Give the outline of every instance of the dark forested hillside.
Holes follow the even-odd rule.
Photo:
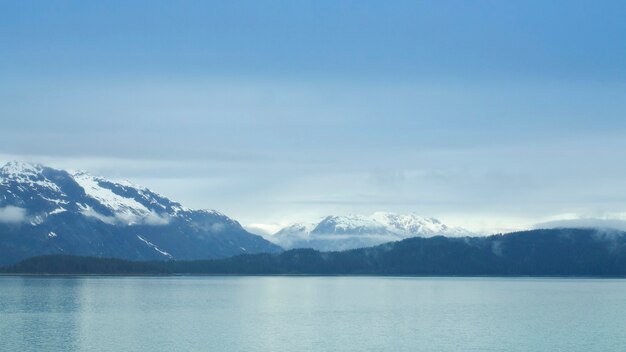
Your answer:
[[[148,264],[162,273],[197,274],[224,274],[369,275],[464,276],[626,276],[626,236],[624,232],[587,229],[555,229],[551,230],[537,230],[485,237],[448,238],[444,237],[414,238],[373,247],[340,252],[320,252],[309,249],[298,249],[281,253],[244,255],[218,260],[153,262]],[[27,261],[6,270],[15,272],[60,273],[84,272],[57,263],[62,260],[67,264],[65,257],[52,256],[38,258],[38,266],[33,266],[31,262]],[[85,259],[79,259],[74,264],[79,265]]]
[[[40,256],[27,259],[17,264],[0,269],[0,273],[31,274],[78,274],[123,275],[141,275],[168,274],[169,272],[165,267],[151,262],[136,262],[112,258],[85,257],[65,255],[50,255],[46,256]]]

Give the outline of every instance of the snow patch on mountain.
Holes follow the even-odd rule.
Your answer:
[[[173,258],[171,254],[167,252],[162,250],[157,246],[151,242],[139,235],[136,237],[147,245],[152,248],[159,253],[171,259],[172,258]]]
[[[65,208],[61,207],[59,208],[57,208],[52,211],[47,214],[49,215],[54,215],[62,213],[68,211]]]
[[[113,211],[120,214],[121,216],[134,215],[145,215],[151,212],[150,210],[132,198],[127,198],[116,194],[109,189],[101,186],[99,180],[95,177],[83,172],[81,172],[73,175],[75,180],[85,191],[88,196],[96,200]]]
[[[130,224],[136,223],[145,217],[152,214],[150,210],[134,199],[121,196],[115,193],[110,189],[101,186],[100,182],[103,181],[82,171],[73,175],[74,179],[84,190],[86,195],[96,200],[101,204],[108,208],[115,213],[115,218],[122,222]]]
[[[55,192],[60,192],[60,188],[53,182],[42,175],[42,173],[44,166],[37,164],[33,164],[16,161],[11,161],[4,165],[0,170],[0,184],[6,185],[10,182],[19,183],[22,190],[26,187],[37,187],[49,189]]]
[[[347,216],[329,216],[323,219],[312,231],[318,230],[315,232],[322,233],[377,233],[386,231],[385,225],[378,222],[373,218],[361,215],[349,215]]]
[[[450,227],[442,223],[438,219],[432,218],[426,218],[413,214],[398,214],[387,212],[376,212],[371,216],[375,221],[382,224],[393,232],[400,234],[403,238],[419,236],[422,237],[430,237],[443,234],[449,237],[460,237],[472,235],[472,233],[462,228],[456,227]]]

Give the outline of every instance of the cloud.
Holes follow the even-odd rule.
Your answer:
[[[274,224],[252,223],[254,224],[250,224],[243,226],[247,231],[265,237],[270,237],[286,225]]]
[[[92,217],[110,225],[124,225],[128,226],[137,225],[143,225],[160,226],[169,224],[170,220],[169,216],[165,215],[161,215],[154,212],[151,212],[144,216],[140,216],[135,214],[128,214],[118,213],[113,216],[107,216],[96,211],[92,208],[88,206],[84,206],[81,210],[82,214],[87,217]]]
[[[165,215],[160,215],[154,212],[151,212],[143,218],[141,219],[143,223],[143,224],[156,226],[169,224],[170,220],[169,216]]]
[[[217,233],[222,232],[224,230],[225,226],[224,224],[220,223],[215,223],[211,225],[211,231]]]
[[[603,219],[601,218],[577,218],[575,219],[566,219],[550,221],[536,224],[533,228],[586,228],[609,229],[613,229],[626,231],[626,221],[618,218]]]
[[[99,82],[97,91],[84,90],[79,80],[70,84],[86,106],[116,106],[113,113],[103,108],[115,120],[104,128],[84,122],[80,114],[59,119],[42,118],[38,111],[23,111],[18,104],[4,113],[18,112],[12,126],[0,130],[0,160],[27,159],[66,169],[85,169],[111,179],[125,178],[144,185],[191,208],[216,208],[243,223],[299,222],[330,214],[367,213],[379,210],[413,212],[444,219],[455,216],[457,225],[482,233],[505,232],[529,228],[547,215],[573,210],[594,216],[599,211],[615,212],[621,210],[626,199],[626,167],[616,161],[626,146],[623,120],[618,119],[626,104],[611,105],[622,88],[580,85],[563,87],[530,81],[520,86],[488,82],[484,84],[438,82],[433,93],[428,82],[390,83],[381,96],[378,82],[284,82],[279,85],[271,80],[216,81],[202,79],[162,81],[112,83]],[[81,110],[57,97],[50,97],[45,89],[32,91],[29,84],[16,93],[16,98],[37,96],[47,100],[48,110],[76,112]],[[169,114],[192,106],[183,123],[173,124]],[[599,110],[616,117],[588,118]],[[155,138],[163,142],[152,148],[140,148]],[[563,123],[574,124],[575,129],[560,133]],[[150,134],[140,133],[149,122]],[[75,130],[54,130],[67,125]],[[558,98],[552,106],[547,96]],[[24,146],[23,140],[36,141]],[[112,135],[118,142],[111,146]],[[147,221],[165,223],[156,218]],[[63,140],[60,144],[48,139]]]
[[[0,209],[0,223],[7,223],[14,224],[23,222],[27,220],[26,211],[25,209],[13,206],[7,206]]]
[[[114,217],[106,216],[96,211],[92,208],[88,206],[87,206],[80,210],[82,214],[87,217],[92,217],[97,219],[105,223],[110,225],[114,225],[116,222],[116,218]]]

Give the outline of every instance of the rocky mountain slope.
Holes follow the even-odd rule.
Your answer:
[[[18,162],[9,162],[0,169],[0,264],[13,263],[28,257],[47,254],[64,254],[119,258],[134,260],[203,259],[227,257],[238,254],[281,251],[279,247],[258,236],[245,231],[238,222],[214,210],[192,210],[146,188],[126,182],[115,182],[83,172],[69,172],[40,165]]]

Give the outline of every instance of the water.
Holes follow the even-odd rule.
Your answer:
[[[0,277],[0,351],[569,351],[623,351],[626,346],[626,280],[399,278],[329,277],[131,277]]]

